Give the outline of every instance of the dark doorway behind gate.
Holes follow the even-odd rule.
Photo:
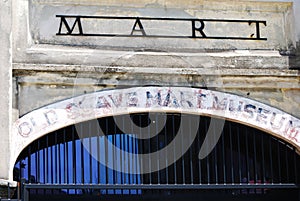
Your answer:
[[[64,128],[48,134],[30,144],[20,155],[15,165],[14,176],[15,180],[20,181],[22,177],[25,182],[22,194],[25,200],[120,200],[184,200],[188,199],[207,200],[276,200],[280,199],[299,200],[299,175],[300,159],[294,148],[283,141],[261,131],[247,126],[232,122],[226,120],[221,137],[213,150],[206,158],[199,160],[198,154],[207,132],[208,128],[213,122],[211,117],[199,116],[184,114],[175,114],[153,113],[154,119],[149,117],[150,113],[130,114],[131,122],[123,115],[98,119],[98,124],[106,136],[101,136],[97,133],[92,121],[82,123]],[[142,161],[137,154],[151,153],[161,150],[171,142],[178,133],[181,122],[184,118],[190,125],[199,123],[199,128],[191,146],[186,152],[182,151],[182,157],[173,164],[161,170],[141,175],[142,169],[154,162],[152,158]],[[98,161],[110,161],[114,167],[125,171],[117,171],[107,167]],[[191,130],[186,129],[183,134],[183,138],[192,138]],[[162,156],[159,162],[173,160],[172,156]],[[143,133],[137,133],[135,129],[130,130],[134,125],[140,127]],[[174,153],[181,151],[182,145],[174,146]],[[120,149],[127,152],[120,152],[107,142],[104,138]],[[137,139],[134,135],[146,135],[145,139]],[[158,125],[145,130],[151,124]],[[77,129],[81,129],[79,138]],[[91,152],[98,153],[92,156]],[[132,173],[126,173],[130,169]]]

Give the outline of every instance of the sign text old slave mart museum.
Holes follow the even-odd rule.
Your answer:
[[[202,89],[174,87],[138,87],[136,88],[122,89],[97,92],[76,97],[38,109],[24,116],[14,124],[14,143],[15,149],[14,156],[17,157],[21,150],[34,140],[48,133],[63,127],[93,119],[109,116],[142,112],[169,112],[186,113],[202,115],[222,118],[248,125],[263,130],[289,142],[295,146],[299,152],[300,144],[300,123],[298,119],[280,110],[247,98],[220,92]]]

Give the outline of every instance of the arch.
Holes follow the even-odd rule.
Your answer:
[[[64,127],[86,121],[99,118],[110,116],[133,113],[152,112],[172,112],[194,114],[208,116],[213,116],[236,122],[262,130],[283,140],[293,145],[300,152],[300,120],[278,109],[251,99],[231,94],[209,90],[183,87],[134,87],[134,88],[107,90],[79,96],[55,103],[33,111],[25,115],[14,123],[12,135],[12,148],[10,168],[11,173],[16,159],[23,149],[32,142],[46,134]]]
[[[206,196],[212,199],[216,194],[224,200],[249,198],[270,200],[274,196],[286,197],[286,192],[291,200],[298,200],[298,191],[299,175],[297,171],[300,164],[300,157],[290,145],[262,131],[235,122],[225,121],[221,136],[211,153],[203,159],[199,160],[198,154],[203,145],[202,143],[208,134],[209,125],[213,122],[211,117],[201,116],[196,115],[173,113],[160,113],[136,113],[130,115],[132,121],[128,122],[125,115],[114,116],[97,119],[98,124],[105,136],[99,135],[99,130],[95,129],[93,121],[83,122],[77,125],[72,125],[47,134],[31,143],[21,153],[15,166],[15,177],[18,181],[22,178],[29,182],[29,189],[34,185],[40,189],[44,187],[51,188],[55,187],[53,192],[37,191],[33,188],[29,191],[31,200],[39,200],[43,197],[54,196],[62,200],[67,200],[73,196],[79,196],[81,200],[138,200],[149,199],[149,193],[162,196],[164,200],[182,200],[188,197],[196,198]],[[163,153],[162,149],[170,144],[178,134],[181,140],[176,146],[172,146],[172,155]],[[198,124],[198,129],[193,138],[193,130],[188,128],[180,132],[180,121],[187,120],[187,125]],[[143,154],[151,153],[160,152],[159,157],[142,157]],[[187,151],[182,149],[182,145],[192,140],[193,142]],[[143,140],[136,137],[141,135],[152,136],[153,133],[158,134]],[[63,188],[67,186],[80,187],[69,191]],[[154,168],[162,164],[166,166],[158,171]],[[174,153],[180,153],[180,158],[174,159]],[[222,189],[229,186],[233,189],[226,192]],[[283,192],[275,188],[289,187]],[[239,191],[241,184],[248,187]],[[90,189],[81,189],[82,185],[86,185]],[[150,172],[144,172],[148,167],[152,167]],[[138,125],[140,129],[133,129],[134,125]],[[109,162],[113,162],[113,167],[109,168]],[[150,124],[155,125],[154,127],[148,126],[143,130],[145,126]],[[104,140],[112,141],[113,146]],[[257,185],[263,185],[262,189],[257,188]],[[172,161],[171,165],[167,165],[168,161]],[[214,133],[214,137],[218,134]]]

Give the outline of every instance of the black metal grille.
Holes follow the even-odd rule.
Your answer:
[[[106,199],[118,199],[118,195],[122,195],[124,200],[127,195],[135,196],[139,199],[143,196],[151,195],[174,196],[184,195],[182,199],[189,195],[195,196],[214,197],[216,193],[233,196],[262,196],[269,195],[276,189],[296,189],[294,193],[288,192],[289,197],[294,196],[297,201],[298,193],[299,175],[297,171],[300,166],[299,156],[293,147],[284,142],[256,129],[232,122],[226,122],[221,136],[215,148],[206,158],[199,160],[198,155],[210,124],[214,122],[210,117],[201,117],[199,122],[197,116],[181,114],[167,114],[155,113],[151,121],[148,114],[131,114],[131,122],[123,116],[111,117],[97,119],[108,140],[121,149],[133,153],[150,153],[158,151],[169,144],[178,132],[182,118],[186,118],[190,125],[198,123],[199,127],[196,137],[189,149],[173,164],[164,169],[145,174],[139,174],[144,167],[166,162],[174,159],[164,156],[155,162],[150,158],[143,162],[137,157],[133,157],[117,151],[103,141],[104,136],[99,136],[92,121],[83,123],[79,125],[67,127],[49,134],[35,141],[22,152],[15,166],[15,180],[25,179],[28,184],[25,191],[30,193],[31,198],[38,195],[78,195],[101,196]],[[101,157],[112,161],[113,165],[120,167],[124,170],[130,168],[134,170],[135,174],[129,174],[115,171],[99,163]],[[148,128],[146,133],[132,133],[134,124],[144,129],[151,123],[156,126]],[[134,139],[135,134],[150,135],[147,139]],[[191,130],[185,129],[183,138],[191,138]],[[174,152],[181,151],[182,145],[174,146]],[[81,143],[77,132],[81,128],[80,136],[85,146]],[[94,159],[89,153],[94,152],[98,153]],[[154,133],[158,135],[150,137]]]

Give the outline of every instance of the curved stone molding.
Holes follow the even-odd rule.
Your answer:
[[[46,134],[64,127],[89,120],[109,116],[142,112],[172,112],[194,114],[218,117],[250,126],[264,131],[278,137],[294,146],[300,151],[300,120],[280,110],[250,99],[226,93],[202,89],[177,87],[136,87],[134,88],[122,89],[102,91],[83,95],[52,104],[33,111],[27,114],[15,122],[13,126],[13,131],[12,144],[14,152],[12,158],[15,160],[21,151],[32,142]]]

